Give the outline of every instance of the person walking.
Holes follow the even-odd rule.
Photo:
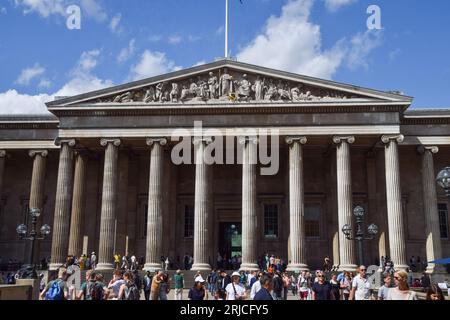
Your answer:
[[[297,285],[299,293],[299,299],[302,300],[306,300],[310,291],[309,282],[306,275],[307,275],[307,272],[306,271],[302,271],[302,272],[299,276],[297,281]]]
[[[56,280],[50,281],[44,289],[40,294],[40,299],[51,300],[67,300],[68,298],[69,289],[66,281],[67,275],[67,269],[61,267],[58,272],[58,277]]]
[[[349,300],[369,300],[370,298],[370,284],[366,276],[366,267],[362,265],[358,268],[358,275],[354,277],[353,281],[352,282],[352,289],[350,295]]]
[[[331,300],[340,300],[340,284],[337,280],[337,275],[334,273],[331,278],[330,283],[332,289],[331,292]]]
[[[273,298],[270,292],[273,290],[273,283],[272,278],[268,274],[264,274],[259,281],[261,285],[261,289],[257,292],[253,299],[254,300],[259,300],[263,301],[264,300],[268,301],[273,300]]]
[[[151,286],[152,282],[152,278],[153,278],[150,271],[147,271],[145,276],[144,277],[144,292],[145,300],[149,300],[150,298]]]
[[[276,271],[274,276],[273,279],[273,289],[272,293],[274,300],[282,300],[282,296],[284,287],[283,280],[279,271]]]
[[[313,301],[314,300],[331,300],[331,292],[332,288],[329,282],[326,281],[324,273],[320,270],[317,274],[317,282],[315,282],[312,286]]]
[[[387,298],[388,291],[391,289],[392,282],[392,278],[390,274],[389,273],[384,276],[384,282],[383,286],[380,287],[378,291],[378,300],[386,300]]]
[[[125,280],[123,280],[122,273],[123,272],[119,270],[115,270],[113,274],[113,278],[109,283],[107,288],[110,290],[110,298],[115,299],[117,299],[119,294],[120,288],[125,282]]]
[[[389,290],[387,296],[386,300],[418,300],[417,295],[415,292],[410,290],[407,279],[408,274],[404,271],[402,270],[394,273],[394,280],[396,287]]]
[[[167,300],[167,295],[170,291],[169,280],[168,274],[164,273],[162,273],[160,286],[159,291],[159,299],[162,300]]]
[[[151,291],[150,296],[151,300],[158,300],[159,297],[160,285],[162,281],[162,273],[163,273],[160,269],[153,277],[151,287]]]
[[[445,299],[444,295],[441,289],[438,285],[434,284],[430,285],[427,292],[426,300],[440,301],[444,301]]]
[[[233,272],[232,277],[232,282],[227,285],[225,289],[226,293],[226,300],[244,300],[246,297],[246,292],[245,288],[240,282],[240,276],[239,272]]]
[[[346,271],[345,271],[342,279],[340,282],[340,287],[342,290],[342,296],[344,300],[349,300],[352,284],[352,280],[350,272]]]
[[[291,286],[291,279],[287,273],[285,272],[284,272],[282,277],[283,283],[283,299],[286,300],[287,300],[288,291]]]
[[[184,286],[184,277],[179,268],[176,272],[175,276],[174,274],[175,290],[175,300],[181,300],[184,298],[182,298]]]
[[[264,273],[262,272],[261,271],[258,275],[251,280],[255,280],[251,286],[250,295],[250,299],[254,300],[254,296],[255,298],[257,291],[258,293],[262,286],[261,280]],[[273,284],[272,286],[270,292],[273,288]]]
[[[194,286],[189,290],[188,297],[189,300],[199,301],[200,300],[205,300],[205,297],[207,297],[206,292],[205,285],[204,287],[205,281],[201,275],[197,276],[194,282]]]

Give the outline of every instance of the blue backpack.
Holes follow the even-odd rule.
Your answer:
[[[54,280],[50,288],[46,294],[46,300],[63,300],[64,295],[60,285],[61,280]]]

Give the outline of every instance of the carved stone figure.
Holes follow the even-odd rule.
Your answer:
[[[150,88],[146,89],[145,94],[143,100],[144,103],[148,103],[156,101],[155,90],[153,87],[148,87]]]
[[[190,84],[189,88],[190,94],[194,97],[198,96],[197,95],[198,87],[196,83],[195,83],[193,79],[190,79]]]
[[[215,76],[214,76],[213,72],[209,72],[208,89],[208,93],[209,99],[217,99],[218,97],[218,90],[219,86],[217,77]]]
[[[252,85],[251,84],[249,80],[248,82],[247,74],[243,74],[242,79],[237,83],[238,93],[239,100],[247,100],[247,102],[250,98],[251,90]]]
[[[264,99],[264,87],[265,79],[261,80],[261,77],[258,75],[253,86],[252,85],[252,89],[255,93],[255,100],[260,101]]]
[[[301,100],[300,97],[300,89],[297,87],[295,87],[291,89],[291,96],[293,101],[297,101]]]
[[[170,101],[173,102],[178,102],[179,94],[178,84],[176,83],[172,83],[172,89],[170,93]]]
[[[134,93],[130,91],[129,91],[115,97],[114,101],[112,102],[124,103],[129,102],[133,102],[134,97]]]
[[[182,88],[180,100],[183,101],[185,101],[190,98],[191,92],[190,94],[190,89],[186,86],[188,85],[183,85],[183,88]]]
[[[291,99],[290,95],[290,91],[288,87],[288,85],[286,82],[283,86],[283,84],[281,80],[279,80],[278,87],[278,95],[280,99],[285,100],[289,100]]]
[[[167,87],[167,83],[165,82],[161,82],[156,85],[156,92],[155,97],[156,95],[156,101],[164,102],[164,101],[168,101],[168,99],[166,100],[164,99],[168,96]],[[165,93],[167,92],[167,94]]]
[[[265,95],[264,100],[269,100],[274,101],[272,100],[277,100],[278,92],[276,85],[274,84],[272,79],[270,79],[269,84],[269,86],[267,90]]]
[[[224,68],[224,73],[220,78],[219,84],[220,86],[220,90],[219,95],[222,97],[230,95],[233,91],[233,78],[228,72],[227,68]]]
[[[202,100],[206,100],[207,98],[207,94],[208,86],[206,82],[199,76],[198,75],[197,86],[197,92],[196,96],[202,99]]]

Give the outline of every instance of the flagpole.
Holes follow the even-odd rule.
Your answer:
[[[228,56],[228,27],[229,15],[228,11],[229,5],[229,0],[226,0],[226,13],[225,30],[225,57],[227,60]]]

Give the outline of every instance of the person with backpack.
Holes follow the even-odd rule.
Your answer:
[[[117,269],[117,270],[114,271],[113,275],[113,279],[109,282],[108,286],[108,290],[110,290],[110,298],[114,299],[115,298],[117,299],[119,292],[120,288],[125,282],[122,278],[122,271]]]
[[[78,300],[84,299],[85,300],[103,300],[105,296],[105,291],[103,287],[102,283],[98,282],[97,279],[97,274],[94,272],[90,272],[87,274],[87,278],[89,273],[89,280],[88,280],[81,285],[80,291],[77,297]]]
[[[40,299],[51,300],[67,300],[69,291],[68,286],[66,281],[67,275],[67,270],[64,268],[60,268],[58,272],[58,279],[49,282],[45,288],[40,294]]]
[[[140,295],[138,287],[136,285],[133,280],[133,275],[130,271],[126,271],[128,272],[125,272],[123,277],[124,277],[125,282],[121,287],[119,293],[118,299],[121,300],[140,300]]]

